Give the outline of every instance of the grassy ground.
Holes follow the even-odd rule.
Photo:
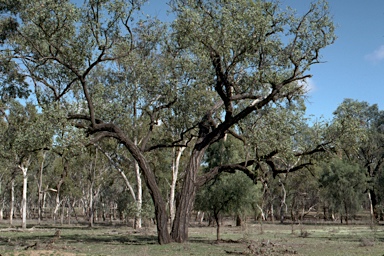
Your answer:
[[[216,228],[200,227],[191,227],[189,233],[190,239],[188,243],[180,244],[158,245],[154,227],[142,229],[139,233],[131,228],[120,226],[100,226],[93,228],[89,228],[82,226],[59,226],[55,228],[41,227],[34,227],[23,231],[16,229],[0,228],[0,255],[30,255],[34,256],[47,255],[61,255],[65,256],[80,255],[148,255],[244,255],[311,255],[315,256],[340,255],[371,255],[384,256],[384,226],[379,225],[372,228],[365,225],[293,225],[264,224],[261,230],[260,224],[247,224],[245,228],[227,226],[222,228],[222,241],[216,242]],[[60,237],[54,235],[60,229]]]

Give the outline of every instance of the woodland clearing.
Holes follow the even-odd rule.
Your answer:
[[[92,229],[83,225],[43,226],[31,226],[25,230],[5,227],[5,224],[1,225],[0,246],[1,255],[29,255],[33,256],[58,255],[66,256],[79,255],[185,255],[317,255],[383,255],[384,249],[384,226],[380,224],[372,226],[360,224],[349,225],[332,223],[304,224],[284,224],[260,223],[249,221],[242,227],[235,227],[230,219],[223,224],[221,240],[216,242],[216,228],[197,225],[191,226],[189,242],[183,243],[173,243],[165,245],[158,245],[155,226],[146,227],[138,231],[124,225],[96,225]]]

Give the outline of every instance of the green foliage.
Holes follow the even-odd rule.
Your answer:
[[[242,173],[239,172],[235,174],[222,174],[215,180],[210,183],[203,186],[199,191],[197,195],[195,209],[204,211],[215,215],[230,214],[243,214],[249,212],[252,208],[253,203],[257,200],[259,192],[251,180]]]
[[[369,124],[370,117],[367,115],[370,110],[368,108],[367,103],[360,103],[357,101],[350,99],[345,99],[338,107],[334,113],[335,116],[332,125],[332,133],[336,134],[339,137],[338,142],[338,147],[347,157],[351,157],[358,152],[359,144],[363,142],[367,139],[366,129]]]
[[[0,54],[0,72],[1,76],[0,81],[0,97],[3,102],[19,97],[28,97],[30,91],[27,83],[25,80],[25,75],[23,75],[17,63],[12,59],[13,57],[12,52],[6,50],[2,50]],[[8,38],[12,37],[18,29],[19,25],[16,18],[12,16],[16,14],[20,9],[20,2],[16,1],[2,0],[0,3],[0,44],[3,48]]]
[[[356,164],[335,158],[331,162],[322,164],[321,167],[322,173],[319,180],[321,187],[322,196],[326,201],[334,212],[337,212],[347,217],[347,218],[358,212],[360,210],[362,200],[366,186],[366,177],[363,170]]]
[[[8,103],[8,113],[3,112],[6,123],[5,131],[3,129],[3,137],[1,141],[2,149],[1,153],[4,157],[12,159],[16,161],[21,161],[33,153],[41,149],[50,147],[52,142],[53,134],[53,124],[45,113],[39,113],[36,106],[29,102],[24,106],[20,103],[13,100]]]
[[[286,203],[291,209],[292,217],[297,218],[301,218],[303,214],[307,214],[307,211],[311,210],[313,211],[319,207],[320,191],[319,186],[318,177],[314,177],[315,168],[310,168],[313,170],[303,170],[299,172],[291,173],[288,174],[284,184],[287,191],[287,196]]]
[[[370,105],[366,102],[360,102],[356,100],[349,99],[345,99],[340,105],[335,112],[335,123],[343,133],[340,137],[340,148],[339,152],[344,156],[355,162],[365,170],[365,174],[368,181],[367,188],[370,194],[372,206],[375,212],[375,217],[378,217],[376,210],[382,202],[381,189],[382,186],[379,181],[381,178],[383,170],[384,158],[384,111],[378,109],[377,104]]]
[[[27,98],[31,92],[26,81],[25,80],[25,76],[19,72],[17,64],[8,57],[6,56],[0,56],[0,72],[1,76],[0,81],[0,97],[2,102],[6,102],[12,99],[19,98]]]
[[[231,1],[201,1],[197,3],[194,1],[174,1],[173,6],[178,16],[172,26],[176,33],[178,44],[182,47],[188,49],[188,53],[194,55],[194,59],[199,61],[198,67],[201,71],[203,77],[211,77],[216,75],[211,64],[213,54],[219,56],[224,70],[231,77],[231,81],[236,81],[236,90],[245,94],[256,95],[263,95],[268,94],[269,87],[268,83],[277,84],[290,76],[295,63],[305,70],[318,56],[316,50],[334,42],[334,27],[327,14],[327,4],[321,1],[312,5],[312,11],[303,19],[294,16],[294,11],[281,11],[278,4],[270,2],[241,0]],[[287,88],[287,92],[298,87],[292,83],[293,88]],[[292,40],[282,40],[283,36]]]
[[[243,143],[239,140],[229,135],[228,135],[226,139],[213,144],[209,147],[205,155],[205,161],[207,165],[206,168],[208,170],[213,167],[232,163],[236,162],[240,162],[241,160],[245,158],[244,153],[244,148]]]
[[[380,214],[380,218],[384,218],[384,172],[382,169],[379,174],[375,177],[373,184],[373,186],[375,190],[377,198],[376,198],[379,204],[379,205],[376,206],[378,211]]]

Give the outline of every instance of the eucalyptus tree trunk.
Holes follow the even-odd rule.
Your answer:
[[[371,224],[372,226],[375,222],[374,208],[373,206],[371,194],[368,190],[368,197],[370,205],[370,210],[371,220]]]
[[[64,224],[65,208],[65,201],[67,201],[63,199],[63,201],[61,205],[61,209],[60,224],[62,225]]]
[[[344,202],[345,217],[346,225],[350,224],[349,223],[349,218],[348,203],[345,201],[347,200],[344,200],[343,204]]]
[[[177,206],[176,211],[175,217],[172,228],[171,236],[174,241],[182,243],[188,241],[188,233],[189,223],[194,202],[196,194],[196,188],[197,175],[205,149],[199,149],[195,147],[191,154],[189,162],[185,170],[185,174],[179,202]]]
[[[9,223],[11,227],[13,224],[14,207],[15,201],[15,179],[13,175],[12,176],[11,182],[10,195],[10,204],[9,219]]]
[[[101,152],[106,156],[113,166],[114,166],[121,176],[132,197],[136,204],[136,211],[134,223],[134,229],[138,229],[142,228],[142,217],[141,219],[142,211],[142,181],[141,177],[140,168],[137,162],[138,161],[135,161],[134,170],[135,168],[136,180],[137,183],[136,188],[136,194],[133,187],[129,181],[123,170],[118,166],[110,156],[99,147],[98,147]]]
[[[94,221],[93,223],[94,218],[93,213],[94,215],[93,202],[94,204],[93,199],[94,199],[93,196],[93,184],[91,184],[89,189],[89,193],[88,210],[89,226],[89,227],[93,227],[94,225]]]
[[[116,167],[119,173],[122,177],[124,181],[126,186],[130,192],[131,195],[134,201],[136,202],[136,195],[132,186],[124,172],[118,167]]]
[[[239,227],[243,226],[243,221],[242,216],[239,215],[241,214],[237,214],[236,217],[236,226]]]
[[[3,220],[4,207],[5,203],[5,199],[4,194],[3,196],[0,209],[0,220]],[[1,190],[2,190],[2,181],[0,181],[0,194],[3,194]]]
[[[136,183],[136,211],[134,223],[134,229],[138,229],[142,228],[142,184],[140,169],[139,165],[138,164],[136,160],[134,167],[135,165]]]
[[[28,180],[27,172],[27,168],[26,168],[22,170],[23,172],[23,185],[22,202],[22,228],[25,229],[26,229],[27,205],[27,178]]]
[[[23,182],[22,201],[21,205],[22,211],[22,229],[26,229],[27,225],[27,193],[28,175],[27,176],[28,168],[28,164],[22,164],[18,166],[21,169],[23,177]]]
[[[67,224],[70,225],[71,223],[71,204],[69,196],[67,199],[67,209],[66,213],[68,220]],[[76,218],[76,215],[75,216]]]
[[[142,182],[140,168],[139,164],[135,159],[134,169],[135,167],[136,181],[136,211],[134,223],[134,229],[140,229],[142,226],[142,217],[141,219],[142,213]],[[137,95],[134,95],[133,104],[133,114],[134,116],[133,121],[134,133],[133,135],[134,139],[134,144],[137,148],[138,144],[137,122],[138,117],[137,106]],[[137,90],[137,85],[135,82],[135,86]]]
[[[44,211],[45,213],[46,204],[46,200],[49,187],[49,185],[46,185],[44,191],[43,190],[42,203],[42,217],[44,218],[45,216]]]
[[[92,227],[94,226],[94,200],[96,196],[97,192],[95,194],[94,189],[94,188],[96,176],[95,171],[96,173],[96,169],[98,157],[98,151],[96,148],[95,158],[93,162],[92,161],[89,169],[90,175],[89,173],[90,180],[88,193],[89,197],[88,206],[88,210],[89,226]]]
[[[62,177],[57,184],[57,189],[55,190],[52,189],[52,191],[56,192],[55,201],[55,206],[53,214],[54,223],[56,223],[58,212],[60,208],[61,203],[60,196],[61,187],[64,181]]]
[[[99,146],[96,147],[107,157],[110,162],[115,168],[119,173],[124,181],[125,184],[128,189],[129,190],[132,197],[135,202],[137,201],[136,199],[136,195],[132,185],[131,184],[128,179],[124,172],[119,166],[112,158],[109,154],[102,150],[103,149]],[[141,183],[141,178],[140,181]],[[136,163],[137,165],[137,162]],[[136,165],[135,166],[136,168]]]
[[[46,152],[43,152],[42,156],[42,160],[40,165],[39,172],[38,191],[38,223],[40,226],[41,222],[43,209],[43,205],[44,193],[42,188],[43,186],[43,169],[46,156]]]
[[[4,216],[4,209],[5,203],[3,199],[1,206],[0,213],[0,220],[3,220]]]
[[[186,147],[182,147],[180,148],[179,148],[176,154],[176,156],[172,161],[172,180],[170,189],[169,204],[169,208],[171,221],[171,225],[173,223],[175,216],[175,210],[176,206],[175,201],[175,193],[177,180],[178,176],[180,159],[184,150],[186,149]]]
[[[49,189],[52,191],[56,192],[55,202],[55,206],[53,216],[55,224],[56,223],[58,211],[59,211],[62,200],[60,199],[61,195],[61,189],[66,177],[68,172],[68,168],[69,162],[63,155],[62,158],[63,171],[59,180],[57,184],[56,189]]]
[[[377,211],[377,207],[378,203],[375,190],[372,188],[368,190],[368,194],[370,203],[371,213],[371,217],[373,221],[378,221],[379,219],[379,215]]]
[[[217,227],[216,229],[216,233],[217,241],[221,240],[220,239],[220,217],[219,213],[215,212],[213,215],[214,215],[214,217]]]
[[[279,181],[279,183],[282,189],[282,193],[280,207],[280,223],[283,224],[285,219],[285,214],[287,210],[286,198],[287,194],[285,187],[283,182]]]

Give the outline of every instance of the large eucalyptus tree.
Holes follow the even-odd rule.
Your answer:
[[[379,191],[381,186],[378,182],[383,172],[384,162],[384,111],[379,109],[377,104],[370,105],[369,103],[350,99],[345,99],[338,107],[334,113],[335,116],[334,121],[341,127],[354,131],[353,135],[341,141],[340,147],[344,157],[356,162],[365,170],[365,174],[368,181],[368,188],[367,186],[368,195],[371,205],[371,210],[372,218],[377,219],[379,210],[378,207],[379,206],[381,197]]]
[[[80,7],[67,0],[41,0],[37,1],[19,0],[18,29],[5,41],[3,54],[12,55],[23,72],[34,85],[37,99],[41,102],[62,101],[78,107],[76,111],[68,111],[68,118],[76,127],[84,128],[94,143],[106,137],[114,138],[129,151],[139,166],[154,203],[159,243],[182,242],[188,240],[188,226],[197,187],[207,181],[220,172],[238,169],[253,177],[254,173],[247,168],[254,164],[256,169],[260,167],[255,159],[248,159],[241,164],[228,164],[216,167],[201,176],[199,172],[205,152],[212,144],[223,139],[228,134],[240,139],[238,124],[255,115],[264,118],[262,113],[284,102],[294,102],[306,93],[302,80],[310,77],[309,70],[311,66],[320,62],[320,51],[335,40],[333,23],[330,19],[326,2],[322,1],[312,4],[304,15],[298,16],[292,9],[285,10],[276,2],[250,0],[212,1],[173,0],[170,4],[176,18],[169,28],[153,19],[141,15],[139,11],[143,1],[133,0],[88,0]],[[156,175],[150,163],[151,152],[167,148],[178,148],[189,147],[191,152],[184,170],[183,181],[171,233],[168,232],[166,204],[157,182]],[[98,72],[106,72],[105,79],[94,79]],[[126,95],[123,91],[136,93],[134,98]],[[107,105],[114,106],[114,111],[105,111]],[[273,154],[269,154],[269,164],[273,162]],[[128,118],[135,122],[122,122]],[[136,141],[139,133],[144,135]],[[180,132],[176,137],[174,131]]]
[[[290,11],[282,11],[280,6],[272,2],[260,1],[200,1],[175,1],[174,7],[177,14],[177,18],[173,25],[176,36],[176,41],[181,53],[185,53],[185,58],[194,64],[196,78],[191,76],[192,84],[196,86],[204,85],[207,90],[214,92],[214,96],[205,103],[205,113],[199,123],[197,138],[187,167],[181,194],[181,198],[172,231],[172,237],[177,241],[184,241],[187,237],[187,228],[190,213],[193,207],[196,185],[204,177],[198,177],[198,172],[201,160],[207,148],[215,142],[224,138],[225,134],[230,133],[236,137],[236,125],[243,120],[266,111],[275,104],[285,101],[294,101],[305,93],[305,88],[301,82],[310,76],[307,72],[311,65],[319,63],[319,51],[334,41],[333,25],[329,18],[326,3],[322,2],[311,5],[309,10],[303,17],[297,17]],[[251,165],[257,161],[247,161],[243,164],[238,166],[232,165],[217,167],[212,170],[237,168],[247,172],[246,165]]]

